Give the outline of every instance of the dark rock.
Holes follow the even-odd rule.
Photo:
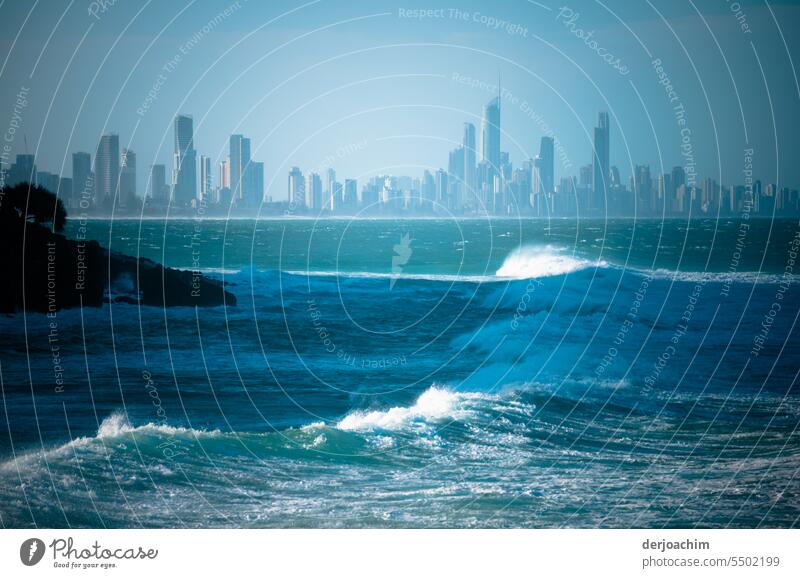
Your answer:
[[[36,197],[40,212],[46,212],[56,201],[48,198],[49,193],[40,188],[21,185],[1,192],[10,193],[0,198],[5,205],[0,204],[0,243],[5,257],[0,278],[0,313],[10,314],[21,310],[45,313],[81,306],[100,307],[106,302],[138,304],[162,307],[185,306],[211,307],[222,305],[236,305],[236,296],[225,290],[222,283],[198,273],[167,268],[148,259],[131,257],[104,249],[95,241],[69,240],[42,224],[43,218],[21,218],[26,207],[24,193]]]

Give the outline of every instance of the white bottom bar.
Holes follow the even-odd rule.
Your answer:
[[[794,530],[337,530],[0,530],[0,576],[92,575],[127,576],[164,576],[174,572],[176,576],[307,576],[359,578],[390,576],[450,577],[537,576],[664,576],[669,575],[798,577],[800,573],[798,546],[800,533]],[[25,558],[41,560],[31,567],[22,563]],[[41,543],[45,544],[43,556],[38,550]],[[30,539],[40,540],[35,547]]]

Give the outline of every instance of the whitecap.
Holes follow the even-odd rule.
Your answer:
[[[469,400],[480,396],[480,394],[457,393],[438,386],[432,386],[420,395],[412,406],[396,407],[381,411],[355,411],[349,414],[336,424],[337,429],[349,431],[398,430],[417,424],[425,425],[435,422],[440,422],[450,420],[466,420],[473,414],[464,404]]]
[[[563,251],[548,245],[549,246],[524,246],[517,249],[507,256],[503,264],[496,272],[497,277],[512,279],[526,279],[553,276],[565,275],[573,272],[592,267],[603,268],[608,266],[608,262],[601,260],[592,261],[564,253]]]

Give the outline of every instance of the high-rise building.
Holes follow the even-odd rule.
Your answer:
[[[250,151],[251,146],[250,139],[244,137],[240,134],[235,134],[230,136],[229,145],[230,179],[230,186],[234,199],[239,200],[247,199],[249,191],[248,172],[251,160]]]
[[[120,169],[119,164],[120,160],[119,137],[115,134],[101,136],[95,157],[95,203],[99,205],[107,203],[115,196],[119,185],[119,177]]]
[[[541,194],[550,195],[554,190],[554,138],[546,136],[541,138],[540,145],[540,150],[538,159]]]
[[[253,162],[251,161],[249,169],[247,172],[249,176],[249,185],[248,189],[247,205],[253,207],[259,206],[264,200],[264,162]]]
[[[457,210],[461,207],[463,195],[462,196],[465,174],[465,160],[466,156],[463,147],[458,147],[450,152],[448,166],[448,190],[446,206],[451,210]]]
[[[289,202],[299,208],[306,207],[305,186],[303,175],[298,167],[293,167],[290,171],[288,177],[288,196]]]
[[[476,133],[475,126],[471,123],[465,122],[462,143],[462,147],[464,154],[463,196],[463,203],[472,203],[477,194],[476,189],[476,164],[477,160],[476,143]]]
[[[166,168],[164,164],[153,164],[150,168],[149,180],[147,194],[156,204],[166,204],[168,197],[168,187],[166,183]]]
[[[423,207],[427,210],[431,210],[433,207],[433,202],[436,198],[436,185],[434,176],[427,170],[425,170],[423,176],[420,193],[422,198],[424,201]]]
[[[638,207],[637,212],[652,213],[657,209],[656,190],[653,186],[650,170],[648,165],[637,165],[631,178],[631,191],[634,195]]]
[[[358,203],[357,179],[345,179],[344,188],[344,202],[347,207],[352,210],[357,207]]]
[[[36,180],[35,184],[46,189],[54,194],[58,192],[59,182],[59,176],[46,171],[37,171]]]
[[[435,199],[437,204],[434,208],[438,211],[441,211],[443,207],[447,207],[448,187],[448,173],[443,169],[438,169],[436,173],[435,182],[435,191],[436,189]]]
[[[538,155],[530,165],[530,205],[533,209],[536,216],[543,216],[547,214],[543,209],[545,205],[546,188],[543,182],[543,172],[544,172],[542,159]]]
[[[211,200],[212,187],[211,158],[206,155],[200,155],[200,198],[205,202],[210,202]]]
[[[91,161],[91,157],[90,153],[82,152],[77,152],[72,154],[72,169],[73,191],[72,202],[71,206],[78,206],[82,201],[89,202],[94,198],[94,178],[92,174]]]
[[[174,122],[174,140],[173,177],[173,192],[172,201],[179,205],[188,205],[197,197],[196,168],[196,154],[193,144],[193,120],[191,116],[185,115],[177,115]]]
[[[500,97],[499,95],[486,104],[483,110],[482,127],[481,160],[488,163],[488,169],[492,177],[499,175],[501,161],[500,156],[501,144],[501,116]]]
[[[66,207],[72,206],[74,194],[73,187],[73,180],[70,178],[64,177],[59,178],[58,195]]]
[[[6,180],[6,186],[13,186],[22,183],[36,184],[37,180],[37,169],[35,163],[34,155],[26,154],[17,154],[16,161],[10,168]]]
[[[334,192],[334,188],[333,186],[336,181],[336,174],[334,168],[328,168],[326,172],[326,183],[325,194],[324,209],[333,210],[338,207],[335,206]]]
[[[132,206],[136,195],[136,154],[131,149],[124,148],[120,156],[120,190],[119,203],[121,207],[128,207]]]
[[[231,160],[227,159],[220,162],[219,169],[219,188],[230,188],[230,161]]]
[[[533,191],[534,192],[533,183],[534,173],[538,174],[534,169],[534,162],[528,160],[523,163],[522,167],[515,170],[512,178],[512,182],[510,188],[511,193],[510,198],[510,203],[513,208],[521,212],[525,212],[533,205],[534,199]]]
[[[490,204],[493,200],[494,194],[493,190],[494,180],[493,172],[488,161],[481,160],[478,164],[476,170],[476,184],[478,191],[478,198],[476,204],[483,210],[488,210]]]
[[[320,175],[314,171],[306,175],[305,190],[309,207],[317,211],[321,211],[325,208],[322,205],[322,200],[323,196],[322,191],[322,183]]]
[[[334,181],[331,186],[332,190],[330,202],[330,207],[332,211],[339,211],[343,208],[344,204],[344,191],[342,183],[337,181]]]
[[[592,193],[590,209],[601,210],[605,205],[609,188],[610,168],[610,153],[609,149],[610,143],[610,134],[609,117],[607,112],[599,112],[598,126],[594,130],[594,150],[592,167],[593,167]]]

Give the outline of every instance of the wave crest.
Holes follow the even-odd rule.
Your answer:
[[[557,249],[550,246],[523,246],[515,250],[507,256],[503,264],[496,272],[496,276],[511,279],[525,279],[563,275],[591,267],[607,267],[608,263],[602,260],[592,261],[565,254]]]
[[[465,401],[480,395],[454,392],[437,386],[432,386],[420,395],[413,405],[405,407],[395,407],[382,411],[356,411],[349,414],[336,424],[336,428],[345,431],[397,430],[419,425],[425,427],[431,422],[438,422],[446,420],[465,420],[473,413],[465,405]]]

